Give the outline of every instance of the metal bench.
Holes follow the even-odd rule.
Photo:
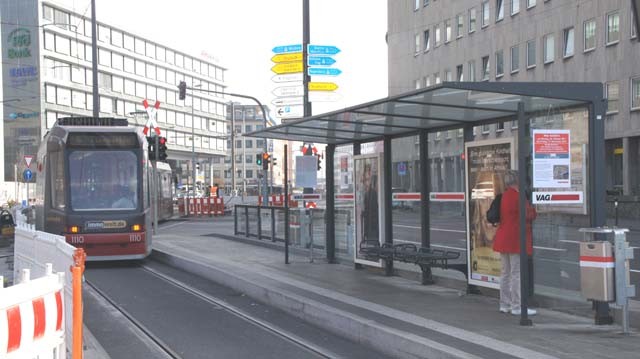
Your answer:
[[[360,243],[360,253],[368,260],[374,260],[397,261],[419,265],[423,272],[427,271],[429,268],[436,267],[444,269],[463,269],[456,265],[452,266],[448,264],[448,260],[454,260],[460,258],[460,252],[447,251],[422,247],[409,243],[405,243],[393,245],[385,242],[381,246],[378,241],[372,240],[365,240]],[[466,264],[464,270],[466,271]]]

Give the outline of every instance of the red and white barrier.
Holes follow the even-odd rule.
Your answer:
[[[430,192],[430,202],[465,202],[465,192]],[[421,200],[421,193],[417,192],[397,192],[392,194],[392,201],[400,201],[415,202]],[[354,201],[354,193],[342,193],[340,194],[335,194],[334,198],[337,201]]]
[[[8,359],[19,358],[47,358],[62,359],[66,357],[64,316],[65,311],[64,298],[64,273],[53,274],[52,264],[46,264],[46,274],[38,279],[30,280],[30,269],[22,269],[20,283],[8,288],[2,288],[2,281],[0,281],[0,357]]]
[[[185,198],[179,201],[179,212],[181,216],[220,216],[224,215],[224,198],[220,197],[206,197],[204,198]]]
[[[280,207],[284,206],[284,195],[270,195],[272,196],[268,196],[268,205],[272,206],[276,206]],[[289,194],[289,207],[298,207],[298,202],[294,199],[292,194]],[[263,196],[258,196],[258,205],[261,206],[263,200]]]

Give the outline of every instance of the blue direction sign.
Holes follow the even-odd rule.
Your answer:
[[[25,169],[23,173],[23,177],[25,181],[29,181],[33,178],[33,174],[31,170],[29,169]]]
[[[332,65],[337,61],[331,57],[327,56],[308,56],[308,65],[311,66],[328,66]]]
[[[335,76],[340,75],[342,71],[340,69],[332,68],[331,68],[308,67],[308,75],[313,76]]]
[[[331,55],[337,54],[341,50],[335,46],[316,45],[312,45],[310,44],[307,48],[307,53],[310,55],[316,54]]]
[[[277,54],[284,53],[302,52],[302,45],[300,44],[293,44],[291,45],[287,45],[277,46],[272,49],[273,52]]]

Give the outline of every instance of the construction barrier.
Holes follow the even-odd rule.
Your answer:
[[[272,195],[267,197],[268,201],[268,203],[267,204],[271,206],[282,207],[284,206],[284,195]],[[293,195],[289,193],[289,207],[298,207],[298,201],[293,200]],[[263,196],[259,196],[258,199],[258,205],[262,207]]]
[[[64,305],[67,309],[64,314],[66,348],[70,348],[73,358],[82,358],[82,289],[81,285],[84,268],[84,261],[86,257],[84,250],[76,248],[65,242],[64,237],[34,230],[34,226],[18,221],[16,229],[14,247],[14,278],[18,278],[23,269],[29,269],[33,276],[41,276],[46,275],[48,268],[46,264],[50,262],[54,273],[66,273],[71,269],[72,275],[64,276]]]
[[[220,197],[206,197],[204,198],[184,198],[179,201],[178,208],[180,216],[220,216],[224,215],[224,198]]]
[[[49,263],[45,265],[45,275],[37,279],[30,280],[30,269],[21,269],[19,283],[9,288],[3,288],[3,281],[0,275],[0,357],[8,359],[17,358],[29,359],[34,358],[47,358],[62,359],[66,357],[65,338],[65,328],[63,321],[65,309],[64,302],[65,295],[64,287],[65,277],[64,273],[53,274],[53,265]]]

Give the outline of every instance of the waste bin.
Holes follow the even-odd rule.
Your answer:
[[[610,302],[615,300],[615,292],[614,269],[615,265],[611,243],[607,241],[594,241],[590,242],[580,242],[580,259],[581,291],[583,296],[587,299],[606,302]]]

